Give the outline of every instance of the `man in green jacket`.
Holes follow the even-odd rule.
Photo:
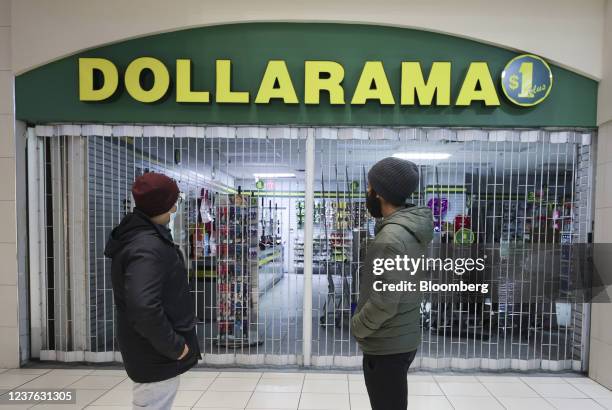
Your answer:
[[[363,352],[363,370],[372,410],[405,410],[407,406],[407,373],[421,341],[420,312],[420,295],[418,291],[418,281],[422,273],[410,268],[414,265],[404,263],[409,259],[419,259],[426,256],[427,247],[433,236],[433,220],[431,210],[426,207],[417,207],[405,202],[419,187],[419,168],[412,162],[390,157],[377,162],[368,173],[368,195],[366,201],[368,210],[373,217],[382,218],[376,225],[376,236],[368,245],[363,266],[360,273],[360,293],[358,305],[352,321],[352,331]],[[412,290],[397,290],[408,282],[414,283]]]

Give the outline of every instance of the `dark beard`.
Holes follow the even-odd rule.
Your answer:
[[[370,191],[366,198],[366,207],[371,216],[375,218],[381,218],[383,217],[380,200],[376,197],[376,193],[374,191]]]

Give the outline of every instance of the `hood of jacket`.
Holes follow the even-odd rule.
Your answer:
[[[421,244],[428,244],[433,238],[433,217],[431,209],[427,207],[410,206],[410,207],[403,208],[384,218],[376,225],[376,234],[385,226],[389,224],[394,224],[401,225],[414,235]]]
[[[147,216],[137,209],[131,213],[127,214],[117,226],[112,231],[106,244],[104,253],[107,258],[112,258],[122,249],[136,238],[144,234],[156,235],[172,244],[173,243],[170,231],[167,227],[153,223]]]

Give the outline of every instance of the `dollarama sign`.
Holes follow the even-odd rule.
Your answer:
[[[541,58],[534,55],[526,54],[515,57],[507,63],[501,76],[502,89],[507,98],[516,105],[523,106],[534,106],[544,101],[549,94],[551,90],[553,82],[553,76],[549,65]]]

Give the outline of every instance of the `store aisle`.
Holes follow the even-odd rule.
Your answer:
[[[183,375],[174,409],[250,409],[357,410],[370,409],[362,373],[285,372],[232,370],[221,371],[193,370]],[[563,375],[538,374],[520,375],[516,373],[439,373],[411,372],[408,377],[409,409],[521,409],[612,409],[612,392],[588,378],[569,374]],[[31,368],[4,370],[0,373],[0,386],[4,389],[76,389],[77,404],[70,406],[51,406],[60,409],[131,409],[131,383],[122,369],[72,368],[51,369]],[[42,406],[24,405],[15,408],[51,408]]]
[[[302,331],[303,275],[286,273],[281,281],[277,283],[260,299],[259,321],[266,326],[261,328],[260,333],[268,343],[266,353],[284,354],[289,353],[295,353],[301,349]],[[331,318],[326,326],[321,326],[321,317],[323,313],[323,308],[328,295],[327,280],[326,275],[313,275],[313,325],[313,353],[317,355],[357,355],[357,344],[350,334],[348,323],[348,313],[342,327],[336,327]],[[335,274],[333,278],[337,288],[341,286],[341,277]]]

